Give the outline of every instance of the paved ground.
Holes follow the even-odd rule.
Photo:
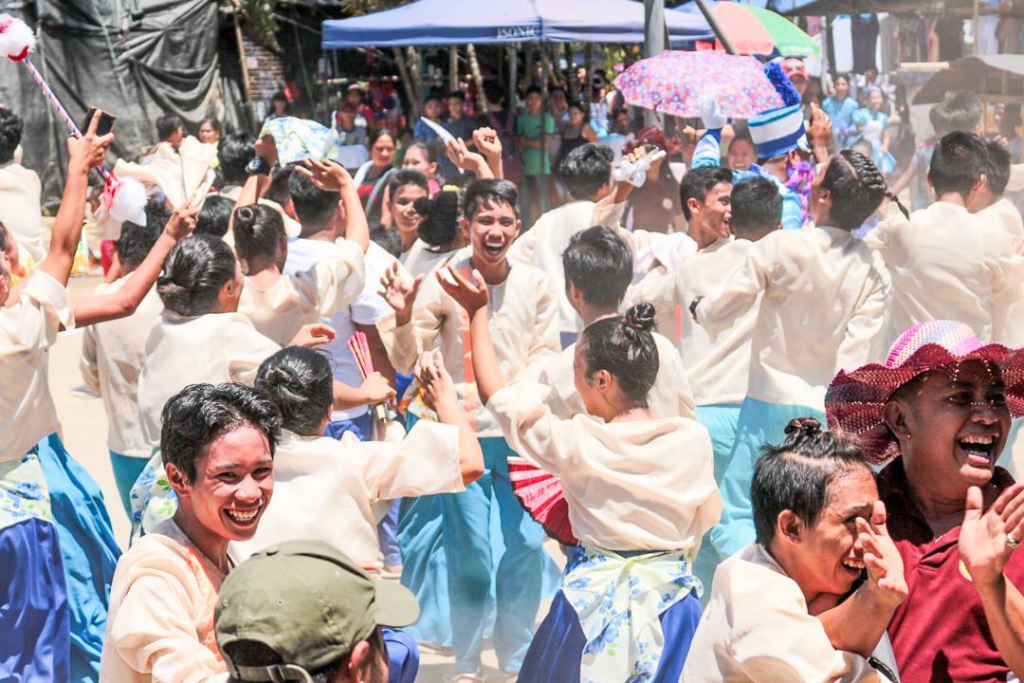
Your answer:
[[[124,545],[129,535],[130,523],[119,501],[106,446],[106,418],[101,400],[85,393],[78,367],[81,347],[81,331],[64,332],[51,352],[50,365],[50,382],[62,428],[62,438],[69,452],[87,468],[103,490],[117,539]],[[454,674],[454,658],[437,653],[423,652],[421,671],[418,680],[427,683],[443,683]],[[73,298],[89,295],[100,282],[98,278],[79,277],[71,280],[70,289]],[[484,662],[488,675],[494,680],[505,680],[497,669],[497,662],[492,649],[484,652]],[[553,556],[560,558],[560,553],[552,546]],[[541,611],[541,618],[546,611],[546,604]]]

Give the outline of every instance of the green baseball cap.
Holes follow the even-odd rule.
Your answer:
[[[372,579],[349,558],[335,547],[321,541],[290,541],[270,547],[252,556],[232,571],[222,585],[215,615],[215,637],[233,678],[251,681],[309,681],[309,674],[332,664],[348,653],[356,643],[369,637],[378,626],[400,628],[414,623],[419,618],[419,608],[413,593],[397,583]],[[282,664],[250,666],[232,661],[226,650],[232,643],[256,642],[276,652]]]

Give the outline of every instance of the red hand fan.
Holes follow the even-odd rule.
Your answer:
[[[568,513],[568,506],[564,496],[560,479],[554,475],[538,468],[519,457],[508,457],[512,489],[519,501],[531,517],[542,525],[547,534],[560,543],[575,547],[579,542],[573,533]]]

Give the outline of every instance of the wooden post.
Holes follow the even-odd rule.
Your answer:
[[[420,108],[419,99],[415,91],[404,55],[398,47],[392,47],[393,55],[399,70],[401,79],[409,104],[410,110],[408,120],[409,123],[414,123],[420,117]]]
[[[451,45],[449,48],[449,91],[456,91],[459,87],[459,66],[458,62],[459,58],[458,45]]]
[[[973,40],[973,50],[972,54],[976,57],[979,53],[979,35],[980,7],[980,0],[974,0],[973,5],[972,30]]]
[[[424,94],[425,95],[421,73],[421,59],[418,50],[412,46],[408,46],[406,49],[407,65],[412,82],[416,92],[417,103],[419,110],[423,109]]]
[[[508,107],[514,110],[514,105],[515,101],[514,94],[516,90],[518,79],[518,53],[519,49],[518,44],[514,44],[509,47],[509,86],[506,101]]]
[[[240,57],[240,64],[242,73],[245,96],[248,103],[252,103],[252,92],[249,72],[246,60],[246,52],[239,18],[239,14],[241,10],[240,4],[236,1],[232,3],[233,7],[233,19],[236,39]]]
[[[583,86],[583,94],[582,101],[589,107],[592,97],[593,67],[593,44],[588,42],[585,47],[585,80]]]
[[[480,112],[483,113],[487,111],[487,102],[484,93],[484,83],[475,46],[471,42],[466,48],[472,77],[477,91],[477,104]]]

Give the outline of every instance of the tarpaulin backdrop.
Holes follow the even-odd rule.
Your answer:
[[[195,129],[202,118],[212,114],[235,119],[239,105],[237,101],[225,102],[221,92],[237,92],[237,88],[221,87],[218,48],[219,24],[217,0],[39,0],[29,5],[16,0],[0,0],[0,10],[21,16],[40,33],[33,59],[75,120],[81,121],[88,106],[96,106],[117,115],[115,155],[127,158],[137,157],[156,141],[155,120],[164,113],[176,113]],[[62,175],[52,164],[64,164],[66,128],[56,119],[25,68],[6,59],[0,69],[0,101],[17,112],[26,122],[23,138],[24,165],[39,172],[50,185],[44,191],[44,200]]]

